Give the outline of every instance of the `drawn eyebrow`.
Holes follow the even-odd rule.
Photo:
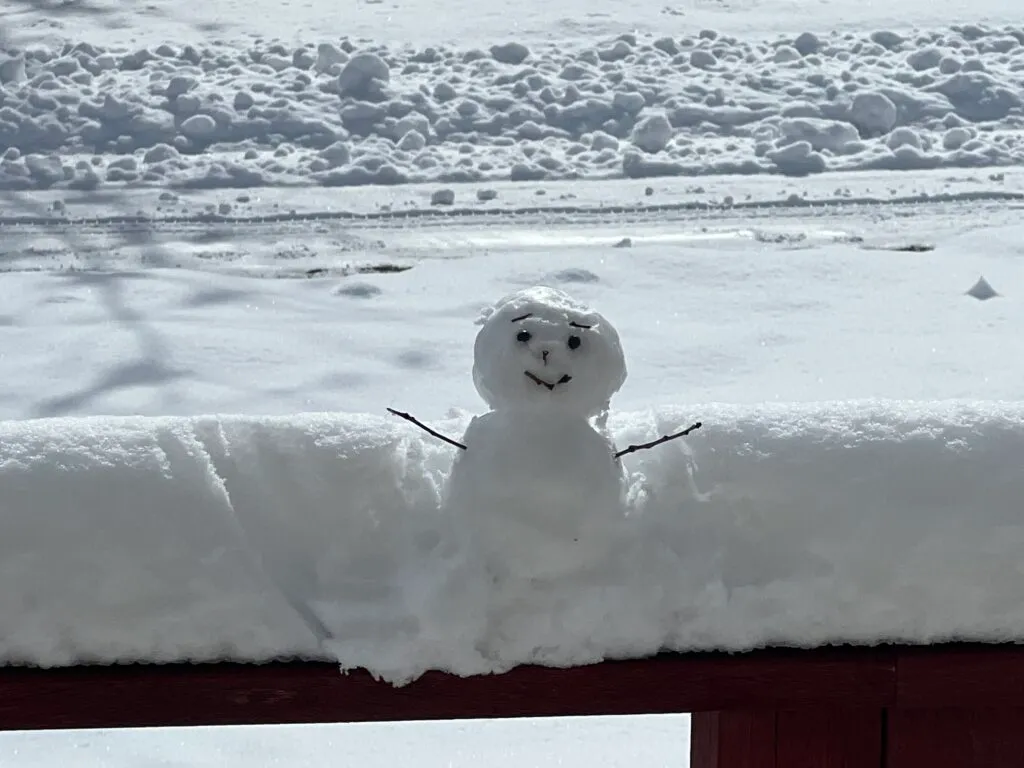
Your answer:
[[[572,321],[568,324],[572,327],[583,329],[590,329],[593,327],[590,325],[586,325],[578,323],[574,321]]]
[[[533,316],[532,313],[527,313],[520,316],[511,319],[510,323],[511,322],[515,323],[531,317]]]

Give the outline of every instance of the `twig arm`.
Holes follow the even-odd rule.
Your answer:
[[[389,407],[388,406],[387,411],[392,414],[408,421],[417,426],[432,436],[462,450],[467,450],[467,446],[432,429],[408,413],[399,411]]]
[[[631,445],[621,451],[617,451],[614,455],[616,459],[624,455],[635,452],[652,448],[675,439],[687,436],[692,432],[702,427],[702,422],[699,421],[682,431],[668,435],[665,435],[657,439],[647,443],[636,445]]]

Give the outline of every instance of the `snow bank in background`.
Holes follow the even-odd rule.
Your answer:
[[[440,182],[774,173],[801,175],[833,170],[1001,166],[1024,163],[1020,74],[1024,67],[1024,28],[963,25],[935,31],[803,34],[764,41],[746,40],[708,30],[683,38],[622,35],[614,39],[564,46],[510,42],[484,49],[359,47],[347,40],[297,46],[262,40],[247,50],[218,43],[114,50],[83,41],[54,48],[38,43],[0,53],[0,150],[0,189],[90,188],[123,183],[207,188],[309,184],[327,186]]]
[[[946,638],[1001,640],[1024,637],[1024,600],[1021,595],[1024,403],[839,402],[796,406],[709,406],[617,415],[611,426],[620,447],[702,418],[706,428],[689,439],[626,457],[634,479],[629,532],[589,577],[540,586],[484,626],[478,620],[491,605],[486,584],[463,570],[438,499],[452,453],[401,422],[356,415],[308,415],[294,418],[92,419],[9,422],[0,425],[0,661],[63,665],[75,660],[192,659],[335,655],[345,667],[364,666],[394,681],[407,680],[434,666],[466,673],[504,669],[521,662],[566,664],[673,649],[746,649],[768,643],[806,646],[830,642],[929,641]],[[335,637],[322,650],[302,614],[307,608]],[[457,435],[465,420],[434,425]]]

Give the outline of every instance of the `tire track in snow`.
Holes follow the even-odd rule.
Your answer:
[[[203,212],[191,214],[152,216],[141,214],[99,216],[84,218],[46,216],[35,214],[6,216],[0,215],[0,227],[43,227],[70,226],[118,227],[138,225],[160,226],[207,224],[256,225],[337,221],[382,224],[412,220],[447,221],[471,218],[490,219],[517,219],[540,216],[562,216],[582,219],[615,215],[655,216],[659,214],[697,212],[733,214],[737,212],[779,211],[794,210],[805,215],[808,209],[836,211],[853,207],[877,206],[884,208],[946,204],[1014,202],[1024,203],[1024,192],[988,191],[914,195],[885,199],[874,197],[803,198],[795,194],[783,200],[740,201],[727,204],[705,201],[691,201],[674,203],[594,206],[564,205],[537,205],[510,209],[458,208],[419,208],[366,212],[332,211],[289,212],[251,216],[234,216]]]

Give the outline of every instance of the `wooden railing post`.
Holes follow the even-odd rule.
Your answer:
[[[885,768],[884,756],[886,717],[882,708],[852,708],[837,706],[823,708],[786,710],[726,711],[695,713],[691,721],[691,768]]]
[[[737,711],[695,712],[691,717],[691,768],[776,768],[775,749],[777,713],[771,710],[759,711]]]

